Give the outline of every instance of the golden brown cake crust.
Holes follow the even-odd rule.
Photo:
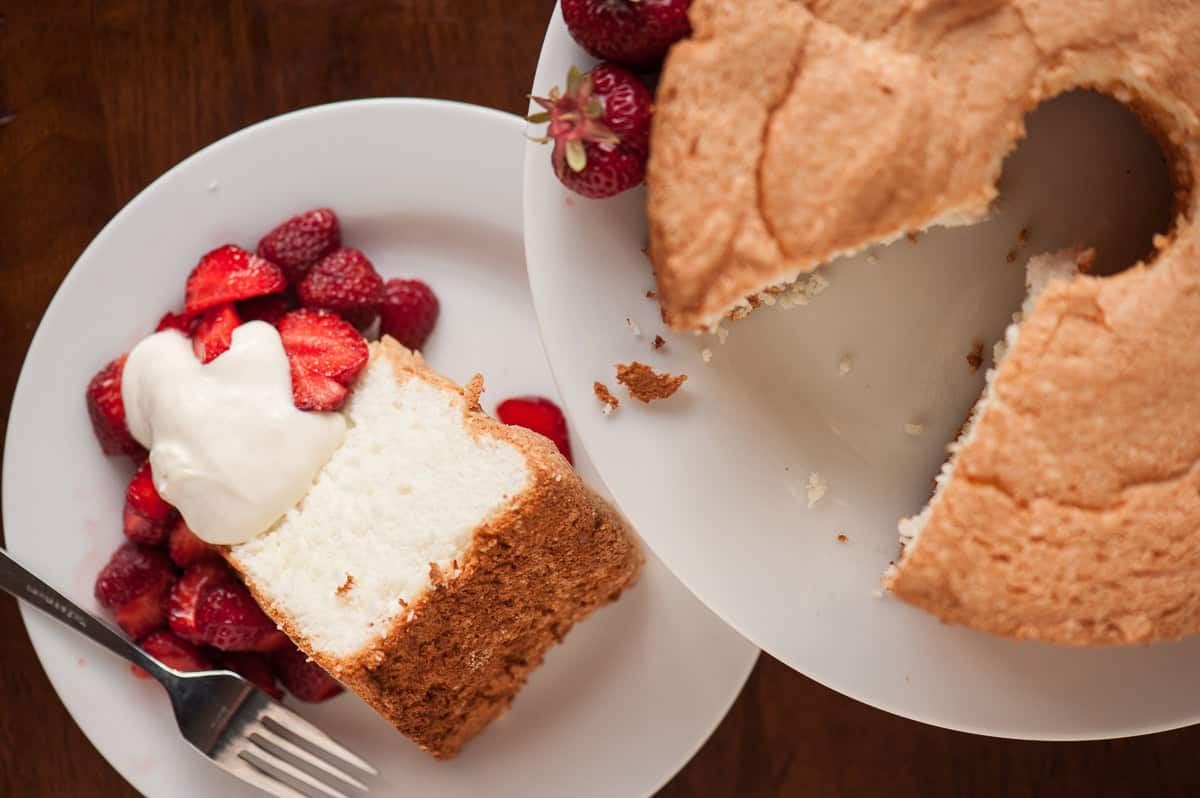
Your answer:
[[[1195,69],[1195,53],[1200,52],[1200,13],[1195,5],[1164,0],[934,0],[918,4],[896,0],[695,0],[691,12],[695,35],[671,49],[658,89],[647,178],[651,248],[665,320],[678,330],[707,330],[748,297],[839,255],[937,223],[960,223],[980,218],[994,197],[1003,159],[1024,134],[1023,116],[1043,100],[1070,88],[1085,86],[1111,93],[1134,107],[1158,134],[1171,156],[1183,211],[1194,217],[1190,186],[1200,160],[1200,70]]]
[[[687,374],[678,375],[660,374],[647,365],[638,361],[627,364],[616,365],[617,381],[626,387],[631,397],[643,403],[669,398],[676,393],[687,379]]]
[[[613,600],[635,582],[644,558],[632,532],[614,509],[588,489],[550,441],[526,429],[504,425],[471,406],[463,389],[429,369],[420,357],[388,337],[372,347],[372,357],[390,358],[399,380],[420,379],[454,391],[464,398],[464,420],[474,433],[509,441],[525,454],[531,477],[529,486],[504,511],[476,529],[472,543],[451,569],[438,568],[440,580],[405,609],[401,606],[387,637],[353,657],[333,658],[318,652],[265,592],[249,581],[248,586],[264,609],[307,654],[433,756],[447,759],[510,705],[531,671],[541,663],[547,650],[593,610]]]

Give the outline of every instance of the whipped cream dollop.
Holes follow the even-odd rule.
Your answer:
[[[305,495],[320,470],[343,441],[347,427],[341,413],[301,412],[293,403],[289,365],[277,329],[262,321],[251,321],[234,330],[230,348],[207,365],[197,360],[190,340],[175,329],[156,333],[137,344],[127,358],[122,375],[122,394],[129,431],[148,451],[155,486],[161,496],[179,510],[186,523],[199,537],[212,544],[238,544],[268,530]]]

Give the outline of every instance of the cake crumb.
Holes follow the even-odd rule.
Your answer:
[[[879,262],[879,256],[873,252],[866,254],[866,260],[868,263],[875,264]]]
[[[706,364],[710,364],[713,358],[713,354],[712,350],[708,348],[703,348],[700,353],[702,361]]]
[[[837,542],[844,544],[849,542],[849,537],[844,533],[839,533],[836,537]]]
[[[723,327],[718,324],[715,333],[719,344],[724,345],[729,337],[729,330]]]
[[[884,597],[884,593],[881,589],[877,589],[872,592],[872,596],[877,599],[881,599]]]
[[[972,348],[966,356],[966,360],[972,372],[977,372],[981,367],[983,363],[983,344],[978,340],[972,341]]]
[[[618,398],[611,393],[607,385],[596,380],[593,385],[593,390],[596,397],[601,403],[602,407],[601,411],[603,415],[609,415],[619,406],[620,402]]]
[[[626,386],[631,397],[644,403],[668,398],[674,394],[688,378],[686,374],[677,375],[659,374],[647,365],[637,361],[627,364],[616,364],[617,381]]]
[[[806,306],[817,296],[828,288],[830,281],[822,273],[814,272],[800,278],[787,287],[780,301],[780,306],[786,309],[798,306]]]
[[[344,597],[353,588],[354,582],[354,576],[347,572],[345,579],[341,585],[335,590],[337,597]]]
[[[910,231],[905,233],[905,236],[908,241],[912,243],[916,243],[918,239],[919,235],[918,231]]]
[[[918,437],[924,432],[924,425],[918,422],[907,422],[904,426],[904,430],[906,434],[912,437]]]
[[[839,376],[846,376],[853,370],[853,356],[848,354],[842,356],[838,365]]]
[[[467,411],[481,411],[480,397],[484,390],[484,380],[482,374],[476,373],[468,382],[464,388],[464,397]]]
[[[1017,244],[1022,247],[1028,243],[1030,236],[1030,231],[1028,227],[1022,227],[1018,233]]]
[[[808,508],[813,508],[826,494],[828,490],[828,485],[821,474],[817,472],[812,472],[808,478],[806,487],[807,503]]]
[[[639,327],[631,318],[627,317],[625,320],[627,326],[635,337],[641,337],[641,331]]]
[[[651,290],[647,290],[645,293],[645,298],[652,300],[656,299],[657,295],[655,291]]]
[[[661,350],[665,346],[666,342],[664,338],[660,335],[656,335],[652,342],[652,346],[654,350]]]
[[[1015,262],[1017,258],[1017,252],[1016,247],[1008,251],[1006,255],[1006,262],[1011,264]]]
[[[213,178],[207,185],[207,191],[210,193],[215,193],[220,189],[221,185],[219,181]]]

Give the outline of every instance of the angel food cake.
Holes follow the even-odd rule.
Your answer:
[[[228,557],[267,612],[306,653],[434,756],[449,757],[506,707],[550,646],[593,610],[617,597],[637,576],[642,557],[626,526],[611,508],[589,491],[551,443],[540,435],[496,422],[479,409],[476,392],[466,392],[427,367],[419,356],[386,339],[373,345],[370,362],[344,408],[347,434],[302,501],[268,532],[229,550]]]
[[[637,578],[643,558],[632,533],[616,512],[586,487],[570,466],[565,420],[551,401],[531,396],[500,403],[514,412],[536,403],[536,413],[509,427],[480,410],[481,377],[462,388],[431,370],[417,352],[437,321],[437,296],[416,280],[382,280],[360,251],[342,248],[336,214],[320,209],[296,216],[263,238],[256,254],[229,244],[205,255],[188,278],[184,308],[164,315],[156,331],[97,373],[86,392],[88,410],[103,452],[130,456],[137,467],[127,490],[122,522],[126,540],[97,576],[95,597],[146,651],[177,670],[234,669],[273,696],[320,702],[348,687],[436,758],[449,758],[508,705],[551,646],[594,609],[614,599]],[[369,344],[359,329],[381,325],[382,339]]]
[[[906,546],[887,583],[897,596],[951,622],[1006,636],[1074,645],[1145,643],[1200,633],[1200,431],[1195,422],[1200,356],[1194,344],[1200,312],[1200,71],[1200,6],[1166,0],[1073,3],[1015,0],[862,3],[858,0],[695,0],[689,12],[694,34],[671,49],[658,86],[647,176],[650,247],[664,319],[677,330],[704,331],[751,306],[756,296],[791,281],[829,260],[930,226],[971,223],[988,214],[1005,157],[1024,135],[1024,115],[1056,94],[1080,87],[1108,93],[1137,113],[1162,146],[1174,184],[1175,224],[1155,240],[1153,257],[1113,276],[1049,280],[1008,333],[1008,346],[927,510],[900,525]],[[1073,266],[1074,256],[1061,255],[1033,263],[1035,276]]]

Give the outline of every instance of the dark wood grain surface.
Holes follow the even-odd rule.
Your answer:
[[[0,4],[0,111],[7,124],[0,125],[0,408],[5,425],[17,374],[33,331],[60,280],[87,243],[123,204],[170,166],[209,142],[272,115],[333,100],[382,95],[436,96],[522,112],[553,0],[110,0],[3,0]],[[843,698],[764,656],[733,710],[699,754],[661,793],[670,798],[719,796],[1200,795],[1200,728],[1120,741],[1074,744],[1008,742],[943,731],[887,715]],[[37,661],[12,601],[0,598],[0,796],[129,796],[135,793],[97,754],[66,714]],[[94,320],[79,318],[81,336]]]

